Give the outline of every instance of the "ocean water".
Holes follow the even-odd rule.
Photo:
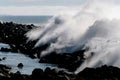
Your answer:
[[[19,71],[23,74],[31,74],[34,69],[36,68],[40,68],[44,70],[46,67],[53,67],[53,65],[49,64],[39,63],[39,59],[32,59],[26,55],[25,55],[21,53],[17,54],[19,53],[4,52],[0,52],[0,58],[6,57],[6,60],[0,61],[0,64],[8,65],[12,67],[12,68],[11,72],[15,72]],[[42,26],[41,25],[46,23],[52,16],[0,16],[0,21],[5,22],[11,22],[11,21],[15,23],[28,24],[33,24],[38,26]],[[0,43],[0,48],[4,47],[6,48],[10,48],[8,44],[6,44]],[[20,63],[23,63],[24,67],[21,69],[20,69],[16,66]]]
[[[47,22],[48,20],[49,19],[53,16],[0,16],[0,21],[7,22],[12,22],[24,24],[28,24],[41,25]]]
[[[6,57],[6,59],[1,61],[0,60],[0,64],[8,65],[8,66],[12,67],[11,72],[15,73],[15,72],[19,71],[23,74],[31,74],[34,69],[36,68],[40,68],[44,70],[46,67],[53,67],[54,65],[49,64],[39,63],[39,59],[32,59],[26,55],[25,55],[21,53],[4,52],[0,52],[0,58],[3,59],[1,58]],[[10,48],[8,44],[6,44],[0,43],[0,49],[2,47],[6,48]],[[24,65],[22,69],[21,69],[16,66],[20,63],[24,63],[22,64]]]

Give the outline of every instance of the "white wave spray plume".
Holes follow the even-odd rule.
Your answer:
[[[105,64],[109,65],[113,65],[119,67],[120,67],[120,53],[119,55],[120,49],[120,31],[119,33],[120,27],[120,6],[118,5],[113,4],[112,2],[108,3],[106,3],[110,0],[104,0],[105,2],[97,0],[96,1],[94,0],[94,2],[90,2],[90,1],[86,4],[82,6],[79,12],[79,13],[72,15],[65,14],[63,13],[55,16],[51,19],[48,22],[45,26],[29,31],[26,35],[29,39],[30,40],[38,40],[34,47],[42,46],[42,45],[46,44],[50,44],[50,45],[46,50],[42,51],[41,55],[43,56],[49,53],[54,52],[58,53],[71,52],[71,53],[77,50],[81,49],[82,46],[85,45],[84,47],[89,47],[89,49],[85,54],[86,59],[84,63],[74,72],[77,73],[87,67],[97,67]],[[90,56],[92,52],[93,53],[94,52],[93,56]]]

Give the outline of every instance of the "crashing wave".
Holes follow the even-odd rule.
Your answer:
[[[38,40],[34,47],[38,47],[43,45],[48,44],[50,45],[46,50],[42,51],[41,55],[43,56],[46,54],[53,52],[59,53],[70,52],[72,53],[73,52],[80,49],[84,44],[85,46],[83,47],[89,47],[89,50],[85,53],[86,59],[84,63],[77,69],[75,73],[77,73],[82,70],[86,67],[95,67],[100,66],[104,64],[111,65],[115,66],[120,67],[120,57],[119,53],[120,43],[120,31],[119,33],[120,27],[120,6],[111,3],[107,3],[100,1],[93,1],[95,2],[90,2],[84,5],[81,10],[77,14],[73,15],[64,14],[64,13],[57,15],[50,19],[47,24],[46,24],[42,27],[30,31],[25,35],[29,38],[28,41],[31,40]],[[93,52],[92,56],[90,56],[91,54],[91,52]]]

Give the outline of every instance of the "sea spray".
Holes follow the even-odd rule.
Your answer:
[[[77,73],[87,67],[100,67],[102,65],[107,65],[105,64],[110,65],[120,67],[120,58],[119,60],[120,56],[119,52],[120,44],[120,35],[119,37],[120,33],[119,34],[120,26],[120,20],[114,20],[110,21],[106,20],[107,21],[102,20],[104,21],[98,21],[94,23],[95,24],[91,26],[84,36],[84,39],[88,41],[86,42],[84,47],[89,47],[89,50],[85,52],[85,55],[86,59],[84,63],[77,69],[75,73]]]
[[[93,55],[91,56],[86,57],[86,59],[84,63],[74,72],[77,73],[87,67],[95,67],[100,66],[105,64],[110,65],[112,65],[120,67],[119,61],[119,57],[120,57],[119,53],[120,43],[119,45],[120,37],[120,31],[119,33],[120,27],[120,19],[119,21],[120,15],[120,6],[111,3],[107,3],[108,1],[109,0],[105,0],[106,2],[101,1],[97,0],[96,1],[92,0],[95,2],[89,2],[83,6],[79,13],[73,15],[65,14],[63,13],[55,16],[51,19],[48,22],[45,26],[29,31],[31,32],[26,33],[26,36],[29,38],[28,41],[31,40],[38,40],[38,42],[32,47],[37,47],[41,46],[45,44],[50,44],[50,46],[45,50],[41,52],[42,57],[43,56],[49,53],[53,52],[60,53],[69,52],[71,53],[77,50],[81,49],[82,46],[85,45],[84,47],[89,47],[89,49],[86,53],[85,51],[85,56],[89,55],[89,54],[93,53]]]

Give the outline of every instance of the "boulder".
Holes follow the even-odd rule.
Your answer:
[[[16,66],[21,69],[22,69],[24,65],[22,64],[24,63],[20,63]]]
[[[35,68],[37,69],[34,69],[31,76],[32,76],[32,80],[45,80],[43,79],[44,77],[44,73],[42,69],[38,68]]]

